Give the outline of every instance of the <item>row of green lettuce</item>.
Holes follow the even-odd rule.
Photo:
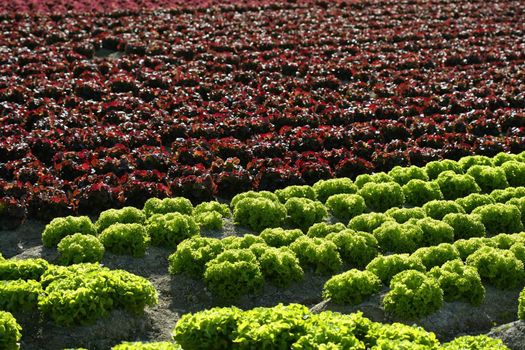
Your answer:
[[[183,350],[266,349],[293,349],[297,350],[316,349],[388,350],[397,349],[426,350],[462,350],[466,349],[489,350],[504,350],[509,348],[500,340],[483,335],[475,336],[461,336],[447,343],[440,344],[434,333],[426,331],[422,328],[398,323],[386,324],[371,321],[360,313],[344,314],[327,311],[315,314],[302,305],[292,304],[285,306],[281,304],[267,309],[262,307],[244,311],[234,307],[212,309],[185,315],[177,322],[172,334],[173,342],[137,343],[124,343],[114,346],[111,350]],[[0,348],[8,350],[18,349],[21,328],[10,313],[0,311],[0,327],[3,336],[0,340]]]
[[[114,209],[104,212],[94,224],[86,217],[75,217],[57,218],[47,225],[43,233],[44,244],[51,247],[56,243],[63,264],[101,261],[106,250],[119,254],[144,255],[150,243],[161,246],[176,247],[176,256],[181,254],[192,255],[187,251],[196,250],[204,246],[210,251],[201,257],[201,261],[186,263],[192,266],[197,277],[204,272],[204,265],[223,251],[260,243],[275,248],[288,247],[288,251],[271,251],[271,256],[286,260],[289,265],[294,261],[290,254],[295,254],[302,266],[311,265],[319,272],[336,273],[345,263],[352,267],[365,267],[377,254],[397,253],[412,253],[418,249],[475,237],[493,236],[498,233],[522,232],[525,209],[525,187],[510,187],[490,194],[472,194],[454,201],[431,201],[421,207],[403,208],[392,208],[383,213],[365,213],[352,217],[348,224],[323,222],[315,223],[305,231],[300,229],[266,228],[258,235],[248,234],[243,237],[231,236],[219,242],[199,236],[198,226],[190,215],[174,212],[163,214],[151,212],[150,204],[154,203],[156,207],[183,208],[194,215],[221,210],[221,215],[228,216],[229,212],[226,205],[215,202],[202,203],[193,209],[190,202],[182,198],[154,199],[148,201],[144,210],[133,208]],[[358,196],[351,194],[336,194],[329,198],[336,198]]]
[[[5,260],[0,257],[0,310],[19,313],[32,312],[38,311],[42,315],[51,319],[56,323],[64,326],[89,323],[106,316],[114,309],[123,309],[133,313],[142,313],[145,307],[157,304],[157,292],[154,287],[147,279],[122,270],[111,270],[98,264],[77,264],[69,266],[61,266],[53,265],[42,259],[11,259]]]
[[[364,212],[364,199],[357,194],[340,193],[329,196],[326,205],[306,198],[293,197],[287,200],[285,205],[280,204],[278,199],[267,199],[276,195],[269,192],[246,192],[233,199],[233,216],[236,221],[240,215],[253,225],[260,225],[263,213],[266,222],[274,220],[278,215],[267,212],[280,205],[287,209],[288,221],[297,223],[282,226],[315,238],[327,231],[327,207],[335,218],[348,224],[349,229],[373,233],[381,252],[409,253],[420,247],[449,242],[459,239],[504,233],[520,232],[524,229],[525,213],[525,187],[508,187],[488,194],[471,194],[455,200],[432,200],[419,207],[392,207],[383,212]],[[64,264],[101,261],[106,250],[119,254],[127,254],[137,257],[144,256],[149,245],[174,248],[187,238],[200,235],[202,222],[209,219],[221,223],[214,228],[222,227],[223,219],[231,216],[229,206],[216,202],[205,202],[193,207],[190,201],[184,198],[148,199],[143,210],[131,207],[104,211],[94,224],[87,216],[55,218],[43,229],[42,240],[46,247],[57,247]],[[394,183],[373,183],[374,186],[399,186]],[[326,180],[331,183],[351,181],[347,179]],[[265,227],[262,231],[277,225],[271,224],[260,226]],[[343,228],[345,224],[340,222],[334,227]],[[394,193],[386,189],[383,193]]]
[[[413,253],[379,255],[370,243],[374,238],[372,234],[347,229],[329,234],[324,238],[310,238],[292,230],[266,229],[260,236],[228,237],[221,240],[207,237],[193,237],[181,243],[175,252],[169,258],[169,272],[174,275],[182,273],[204,280],[207,288],[219,299],[232,302],[243,295],[258,293],[266,281],[281,288],[303,279],[305,270],[333,276],[324,284],[323,298],[339,304],[357,304],[390,286],[382,302],[385,311],[394,317],[409,320],[426,316],[438,310],[445,302],[460,301],[472,303],[475,307],[483,302],[485,294],[483,283],[502,289],[522,288],[525,282],[525,233],[501,234],[490,238],[478,237],[416,249]]]

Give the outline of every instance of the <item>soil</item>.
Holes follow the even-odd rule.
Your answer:
[[[121,310],[115,310],[106,318],[89,325],[68,327],[57,326],[37,313],[13,313],[23,328],[21,348],[29,350],[54,350],[76,347],[83,347],[91,350],[106,349],[123,341],[164,341],[170,339],[172,330],[181,315],[217,306],[228,306],[215,300],[207,290],[203,281],[182,275],[172,276],[168,274],[168,257],[175,250],[156,247],[150,247],[143,259],[106,253],[102,264],[112,269],[122,269],[147,278],[158,290],[159,302],[157,306],[146,309],[144,315],[134,315]],[[503,291],[486,286],[487,291],[484,303],[478,308],[462,302],[447,303],[436,313],[415,323],[435,333],[442,342],[461,335],[486,333],[496,326],[491,335],[502,339],[513,349],[525,349],[525,324],[517,321],[517,302],[519,290]],[[372,320],[382,322],[401,321],[389,318],[381,307],[380,302],[386,290],[356,306],[341,306],[322,300],[321,295],[324,283],[331,277],[318,275],[306,270],[304,280],[284,289],[266,283],[260,294],[244,296],[234,304],[242,309],[248,309],[259,306],[273,306],[279,303],[300,303],[310,307],[315,312],[330,310],[347,313],[359,310]],[[44,248],[41,244],[41,233],[45,225],[38,222],[28,221],[15,230],[0,232],[0,250],[5,258],[43,258],[54,263],[58,257],[56,250]],[[247,232],[227,222],[223,230],[204,232],[203,235],[220,238],[225,236],[242,234]]]
[[[525,349],[525,321],[517,321],[511,323],[502,325],[494,328],[488,335],[492,337],[502,339],[505,344],[512,350],[521,350]]]

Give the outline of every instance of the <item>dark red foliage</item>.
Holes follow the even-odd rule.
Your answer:
[[[502,151],[525,151],[525,27],[523,1],[515,0],[493,2],[464,0],[359,1],[149,0],[72,1],[58,0],[13,0],[0,3],[0,173],[0,219],[3,225],[22,222],[28,214],[43,219],[71,213],[94,214],[107,208],[128,205],[141,206],[149,197],[186,196],[196,203],[219,196],[228,198],[249,189],[270,190],[294,184],[311,184],[321,179],[387,170],[396,165],[422,165],[431,160],[477,154],[493,155]]]

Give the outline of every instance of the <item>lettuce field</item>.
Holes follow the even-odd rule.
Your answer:
[[[521,0],[478,1],[456,0],[261,0],[107,0],[15,0],[0,2],[0,349],[115,349],[285,349],[436,349],[525,349],[525,18],[525,3]]]

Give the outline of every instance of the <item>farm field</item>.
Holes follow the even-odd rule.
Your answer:
[[[105,3],[92,1],[32,0],[0,3],[0,349],[401,349],[525,349],[525,104],[525,4],[521,1],[247,1],[113,0]]]

